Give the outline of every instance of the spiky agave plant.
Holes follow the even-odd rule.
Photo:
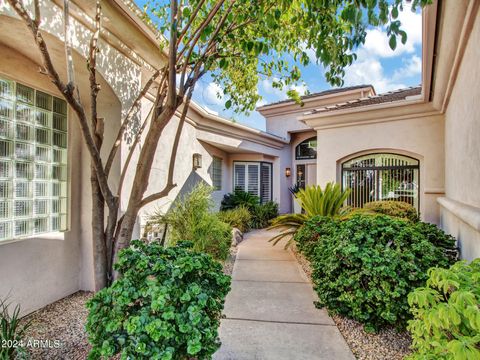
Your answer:
[[[271,226],[267,229],[283,229],[283,231],[269,240],[275,245],[284,238],[289,237],[289,239],[285,245],[285,249],[290,246],[296,233],[305,222],[314,216],[326,216],[333,217],[341,214],[343,205],[350,193],[349,189],[342,191],[340,185],[330,182],[328,182],[323,190],[319,185],[308,186],[304,189],[300,189],[295,196],[295,200],[299,203],[303,210],[302,214],[289,214],[281,215],[273,220]]]

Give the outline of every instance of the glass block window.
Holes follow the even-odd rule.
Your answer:
[[[65,231],[67,227],[67,103],[61,99],[19,83],[0,77],[0,241],[55,231]]]
[[[212,179],[212,183],[214,190],[218,191],[222,189],[222,159],[214,156],[212,162],[211,175]]]

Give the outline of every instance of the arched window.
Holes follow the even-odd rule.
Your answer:
[[[307,139],[302,142],[298,145],[296,147],[295,152],[295,156],[296,160],[315,159],[317,158],[317,140],[316,136],[311,138]]]
[[[404,155],[385,153],[372,154],[365,155],[348,160],[342,164],[342,185],[343,189],[351,189],[350,197],[347,200],[347,204],[353,207],[362,207],[365,203],[373,201],[390,200],[404,201],[411,204],[418,210],[419,208],[419,160]]]

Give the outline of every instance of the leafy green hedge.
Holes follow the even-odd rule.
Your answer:
[[[425,287],[418,288],[407,297],[414,317],[409,323],[408,328],[412,336],[414,353],[408,359],[480,359],[480,259],[476,259],[470,265],[463,261],[458,262],[449,269],[433,268],[428,271],[429,278]]]
[[[307,222],[295,239],[300,249],[304,252],[311,263],[313,271],[312,276],[319,299],[318,305],[326,307],[330,312],[347,316],[363,323],[367,330],[374,331],[385,325],[394,325],[403,328],[410,317],[407,296],[414,288],[424,285],[427,278],[427,270],[434,266],[447,266],[455,260],[457,255],[454,238],[446,234],[433,225],[420,222],[414,223],[383,215],[373,216],[355,215],[348,220],[328,219],[316,217]]]
[[[260,198],[247,192],[238,189],[231,193],[225,194],[220,206],[220,214],[226,211],[234,210],[240,208],[246,208],[250,212],[251,218],[247,227],[257,229],[264,228],[269,225],[271,220],[278,216],[278,204],[272,201],[267,202],[263,204],[260,203]],[[220,215],[221,218],[225,215]]]
[[[380,214],[387,215],[393,217],[400,218],[416,222],[420,220],[417,210],[410,204],[406,202],[400,201],[373,201],[365,204],[363,208],[350,208],[350,211],[345,211],[344,219],[347,219],[357,214],[371,215],[375,215]]]
[[[209,358],[219,347],[218,330],[225,297],[230,288],[230,278],[222,273],[222,266],[208,255],[191,251],[184,243],[166,249],[157,243],[145,244],[136,239],[130,247],[122,251],[115,267],[123,276],[109,287],[101,290],[87,304],[89,311],[86,328],[92,348],[88,358],[92,359],[109,358],[121,352],[123,359],[172,359]]]
[[[249,230],[251,225],[252,217],[251,212],[243,205],[236,208],[228,210],[221,211],[217,213],[218,218],[223,222],[229,224],[229,225],[238,229],[243,233]]]

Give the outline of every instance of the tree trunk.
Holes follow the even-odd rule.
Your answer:
[[[92,230],[94,273],[95,291],[101,290],[103,288],[108,285],[108,277],[107,279],[108,269],[107,252],[105,228],[105,202],[98,183],[95,170],[93,166],[91,166],[91,177],[92,199]]]

